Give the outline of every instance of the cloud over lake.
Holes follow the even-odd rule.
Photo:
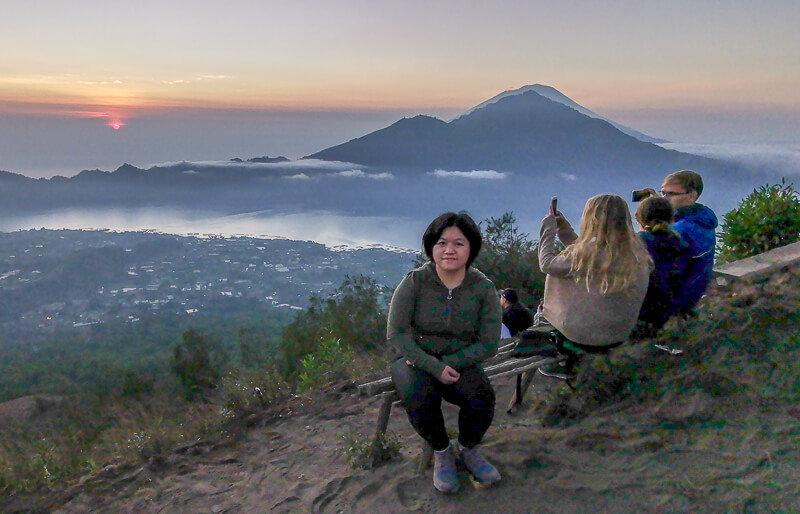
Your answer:
[[[375,173],[368,173],[358,169],[353,169],[349,170],[343,171],[330,175],[332,176],[350,178],[363,178],[377,180],[390,180],[394,178],[393,174],[387,172]]]
[[[461,178],[487,180],[499,180],[504,179],[510,174],[493,170],[452,171],[449,171],[438,169],[432,172],[432,175],[438,178]]]

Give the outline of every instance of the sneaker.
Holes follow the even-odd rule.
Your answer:
[[[551,368],[549,369],[539,368],[539,374],[543,375],[549,378],[556,378],[559,380],[571,380],[576,377],[574,373],[569,373],[563,368]]]
[[[566,366],[562,366],[557,363],[556,364],[544,367],[539,367],[537,372],[546,377],[555,378],[561,380],[566,380],[566,381],[574,379],[576,375],[573,370]]]
[[[679,355],[683,353],[682,349],[676,348],[671,348],[665,345],[655,344],[654,343],[654,347],[661,350],[671,354],[672,355]]]
[[[482,457],[478,452],[477,448],[471,448],[469,449],[463,448],[461,452],[460,457],[465,466],[473,476],[475,480],[479,485],[484,486],[497,482],[501,480],[501,476],[497,469]]]
[[[434,462],[433,479],[434,487],[438,490],[445,493],[451,493],[457,491],[459,487],[459,482],[455,462],[455,455],[451,444],[446,450],[440,451],[434,451]]]

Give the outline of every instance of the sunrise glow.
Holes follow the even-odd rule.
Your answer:
[[[188,0],[153,5],[105,2],[102,9],[55,0],[41,0],[33,10],[26,2],[4,2],[1,37],[0,46],[15,49],[4,53],[0,96],[0,170],[43,173],[117,165],[122,155],[145,162],[199,157],[274,155],[298,158],[385,127],[401,118],[425,114],[447,121],[501,92],[539,83],[553,87],[587,109],[652,136],[678,143],[795,143],[800,133],[800,30],[800,11],[794,2],[738,3],[736,8],[708,0],[682,5],[666,2],[607,5],[586,0],[564,3],[514,0],[496,5],[478,2],[392,2],[365,9],[363,2],[283,2],[279,10],[270,2],[217,2],[191,11],[191,23],[187,23]],[[269,30],[242,30],[255,20],[269,20]],[[39,152],[45,139],[61,151]]]

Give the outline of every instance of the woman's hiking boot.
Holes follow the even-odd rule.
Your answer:
[[[463,463],[473,476],[478,485],[485,486],[497,482],[501,480],[501,476],[495,467],[483,458],[478,452],[477,447],[472,448],[462,448],[460,456]]]
[[[556,362],[547,366],[539,367],[538,372],[544,376],[567,381],[573,380],[576,376],[575,369],[582,358],[577,352],[567,349],[562,345],[559,349],[559,354],[568,358],[564,361],[560,362]]]
[[[459,483],[456,468],[454,451],[451,444],[446,450],[440,451],[434,451],[434,459],[433,482],[436,489],[445,493],[451,493],[457,491],[459,487]]]
[[[542,375],[546,377],[562,380],[568,381],[574,379],[576,376],[574,372],[569,370],[565,366],[560,366],[556,364],[546,367],[542,367],[538,368],[538,372]]]

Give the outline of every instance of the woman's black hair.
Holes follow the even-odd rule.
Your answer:
[[[482,245],[482,238],[480,229],[471,217],[464,211],[456,212],[448,212],[441,215],[432,221],[427,228],[422,238],[422,243],[425,255],[432,260],[432,253],[434,245],[437,243],[445,229],[451,227],[458,227],[470,243],[470,254],[465,266],[469,267],[478,255]]]
[[[666,198],[658,197],[651,197],[644,200],[639,206],[636,213],[636,218],[643,229],[649,232],[670,232],[670,226],[674,220],[674,209],[671,204]]]
[[[674,215],[674,209],[671,204],[666,198],[656,197],[650,197],[641,203],[637,211],[637,218],[640,224],[651,226],[658,224],[664,224],[669,225],[673,223]]]

